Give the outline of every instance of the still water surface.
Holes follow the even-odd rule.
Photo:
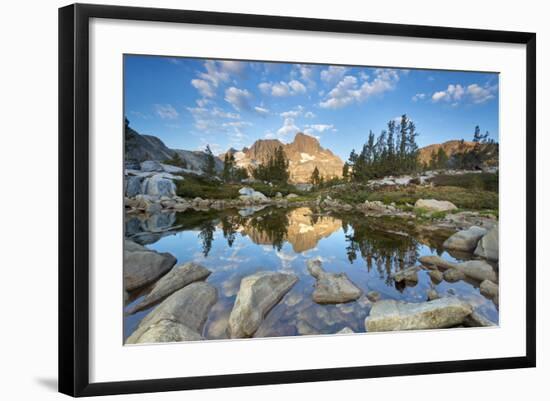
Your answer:
[[[393,281],[390,274],[418,263],[417,258],[424,255],[437,254],[450,261],[458,260],[443,250],[441,245],[445,238],[423,237],[410,230],[412,222],[407,224],[398,219],[367,217],[360,213],[331,215],[321,214],[309,208],[286,209],[266,208],[247,216],[245,211],[228,210],[220,212],[188,211],[157,216],[154,222],[127,217],[126,232],[132,239],[160,252],[168,252],[175,256],[178,264],[193,261],[203,265],[213,272],[206,280],[218,289],[218,300],[211,311],[203,333],[206,339],[226,339],[227,322],[243,277],[263,270],[293,272],[300,280],[269,313],[254,337],[292,336],[335,333],[347,326],[356,332],[365,332],[364,321],[372,306],[364,294],[358,301],[335,305],[318,305],[311,300],[315,279],[307,271],[306,260],[313,258],[320,258],[327,272],[344,272],[365,294],[369,291],[378,291],[383,299],[393,299],[414,302],[426,301],[426,292],[433,287],[441,294],[453,294],[470,302],[479,313],[498,324],[498,311],[493,302],[480,295],[477,283],[462,282],[433,284],[426,271],[420,270],[418,284],[411,286],[399,285]],[[124,339],[129,336],[152,308],[124,317]],[[140,232],[150,224],[172,226],[172,231],[160,233]],[[132,294],[126,309],[141,300],[148,288]]]

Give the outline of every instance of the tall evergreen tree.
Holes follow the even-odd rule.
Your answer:
[[[207,177],[214,177],[216,172],[215,169],[215,161],[214,156],[209,145],[207,145],[205,150],[206,158],[204,169],[204,171]]]
[[[314,185],[319,185],[320,181],[320,174],[318,169],[316,165],[311,175],[310,182]]]

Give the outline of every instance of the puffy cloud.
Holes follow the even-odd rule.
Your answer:
[[[314,79],[315,72],[314,67],[307,65],[296,65],[295,67],[298,73],[301,80],[306,83],[307,87],[311,89],[315,88],[316,86],[315,77]]]
[[[240,119],[240,115],[236,113],[226,112],[223,110],[219,108],[214,108],[211,113],[214,117],[226,118],[229,119]]]
[[[319,103],[320,107],[334,109],[341,108],[356,102],[361,102],[372,96],[380,94],[394,89],[399,80],[399,76],[397,70],[387,69],[376,69],[373,80],[366,80],[359,86],[356,76],[348,75],[341,79],[338,83],[327,95],[325,100]]]
[[[305,113],[304,117],[307,118],[315,118],[316,116],[313,112],[309,111]]]
[[[308,127],[305,129],[310,129],[317,132],[322,133],[328,130],[334,130],[334,125],[330,124],[313,124],[305,126]]]
[[[250,109],[249,101],[252,97],[251,93],[245,89],[241,89],[234,87],[228,87],[225,92],[225,96],[224,100],[230,104],[238,111]]]
[[[459,101],[464,97],[465,91],[464,87],[459,84],[453,85],[454,84],[449,84],[446,90],[436,92],[432,95],[432,99],[434,102],[445,101],[447,102],[454,101],[454,102]]]
[[[277,135],[280,139],[284,139],[285,138],[289,135],[294,134],[300,131],[299,127],[297,126],[296,126],[294,118],[284,118],[283,126],[277,131]]]
[[[431,99],[435,102],[445,101],[450,103],[454,106],[458,105],[460,101],[469,101],[475,104],[483,103],[495,97],[495,93],[499,86],[491,86],[485,85],[483,87],[477,84],[471,84],[465,87],[459,84],[449,84],[446,90],[434,92]]]
[[[412,97],[412,101],[416,102],[420,100],[424,100],[426,98],[426,94],[424,93],[417,93]]]
[[[168,104],[155,104],[154,106],[156,114],[161,118],[164,119],[174,119],[178,118],[179,114],[172,105]]]
[[[215,89],[210,83],[205,80],[199,79],[192,79],[191,82],[192,86],[195,87],[204,98],[210,98],[215,97]]]
[[[258,85],[258,87],[262,93],[271,95],[277,97],[281,97],[292,96],[306,93],[307,89],[300,81],[292,80],[288,82],[282,81],[274,83],[270,82],[263,82]]]
[[[329,84],[333,84],[341,80],[349,69],[347,67],[335,66],[329,66],[328,69],[321,71],[320,76],[321,80]]]
[[[473,103],[479,104],[487,101],[494,98],[494,92],[496,92],[497,86],[489,87],[481,87],[476,84],[472,84],[467,87],[467,92],[471,99]]]

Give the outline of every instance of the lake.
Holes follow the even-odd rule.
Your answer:
[[[168,252],[175,256],[178,264],[191,261],[201,264],[213,272],[206,280],[218,290],[218,300],[212,309],[202,334],[207,339],[225,339],[228,319],[239,289],[241,279],[258,271],[293,272],[300,280],[267,315],[254,337],[268,337],[325,334],[333,334],[347,326],[355,332],[365,332],[364,322],[372,304],[364,295],[356,301],[334,305],[320,305],[311,301],[315,280],[308,272],[306,263],[309,259],[318,258],[327,272],[343,272],[366,294],[370,291],[378,292],[381,298],[417,302],[427,301],[427,291],[433,288],[442,296],[453,295],[467,301],[484,317],[498,324],[498,310],[494,303],[479,293],[478,283],[465,281],[433,283],[425,269],[418,272],[418,283],[403,285],[394,282],[391,274],[416,264],[419,256],[436,254],[452,262],[464,260],[464,255],[451,255],[443,250],[442,244],[446,237],[432,233],[421,235],[414,230],[414,222],[399,218],[366,216],[360,212],[321,214],[318,210],[305,207],[291,209],[271,207],[239,210],[170,212],[149,216],[126,215],[126,235],[133,240],[159,252]],[[154,307],[124,317],[124,340],[132,333],[143,319]],[[151,287],[132,292],[124,310],[138,303]]]

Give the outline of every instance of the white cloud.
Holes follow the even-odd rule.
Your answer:
[[[258,106],[255,106],[254,109],[256,112],[257,113],[262,116],[267,116],[269,114],[269,110],[266,108]]]
[[[298,110],[289,110],[291,111],[287,111],[280,113],[280,116],[284,118],[296,118],[302,113]]]
[[[334,125],[330,124],[313,124],[305,126],[317,132],[322,133],[328,130],[333,129],[334,129]]]
[[[349,75],[345,76],[327,95],[325,100],[319,103],[320,107],[334,109],[341,108],[356,102],[361,102],[372,96],[380,94],[394,89],[399,80],[399,76],[396,70],[388,69],[376,69],[374,78],[368,82],[368,80],[359,85],[358,80],[355,76]]]
[[[315,71],[313,67],[308,65],[296,65],[295,69],[296,68],[299,74],[301,80],[306,83],[307,87],[311,89],[315,88],[316,84],[314,77],[314,73]]]
[[[191,82],[192,86],[195,87],[204,98],[210,98],[215,97],[215,90],[212,85],[208,82],[204,80],[200,79],[193,79]]]
[[[282,81],[274,83],[270,82],[263,82],[258,85],[258,87],[262,93],[271,95],[276,97],[280,97],[293,96],[306,93],[307,89],[300,81],[292,80],[288,82]]]
[[[432,95],[432,99],[434,102],[443,101],[449,102],[454,101],[460,101],[464,95],[465,91],[464,87],[459,84],[453,85],[455,84],[449,84],[446,90],[436,92]]]
[[[496,86],[490,87],[481,87],[476,84],[472,84],[467,87],[467,92],[473,102],[477,104],[483,103],[495,97],[493,93],[495,92],[497,88]]]
[[[341,80],[349,69],[345,67],[337,66],[329,66],[328,69],[321,71],[320,76],[321,80],[329,84],[333,84]]]
[[[424,93],[417,93],[412,97],[412,101],[416,102],[420,100],[424,100],[426,98],[426,94]]]
[[[251,93],[245,89],[241,89],[234,87],[226,88],[224,100],[231,104],[237,111],[245,110],[250,109],[249,101],[252,97]]]
[[[164,119],[174,119],[178,118],[179,114],[172,105],[168,104],[155,104],[154,106],[156,114],[161,118]]]
[[[215,117],[225,118],[230,119],[240,119],[240,115],[236,113],[226,112],[225,111],[221,109],[216,107],[211,112],[211,114]]]
[[[483,103],[495,97],[495,93],[498,87],[485,85],[483,87],[477,84],[471,84],[465,87],[459,84],[449,84],[446,90],[438,91],[432,94],[432,100],[435,102],[443,101],[451,103],[453,106],[457,106],[461,101],[469,101],[475,104]]]
[[[285,138],[289,135],[294,134],[300,131],[299,127],[297,126],[296,126],[294,118],[285,118],[283,124],[283,126],[277,131],[277,135],[280,139],[284,139]]]
[[[313,112],[309,111],[305,113],[304,117],[307,118],[315,118],[316,116]]]

